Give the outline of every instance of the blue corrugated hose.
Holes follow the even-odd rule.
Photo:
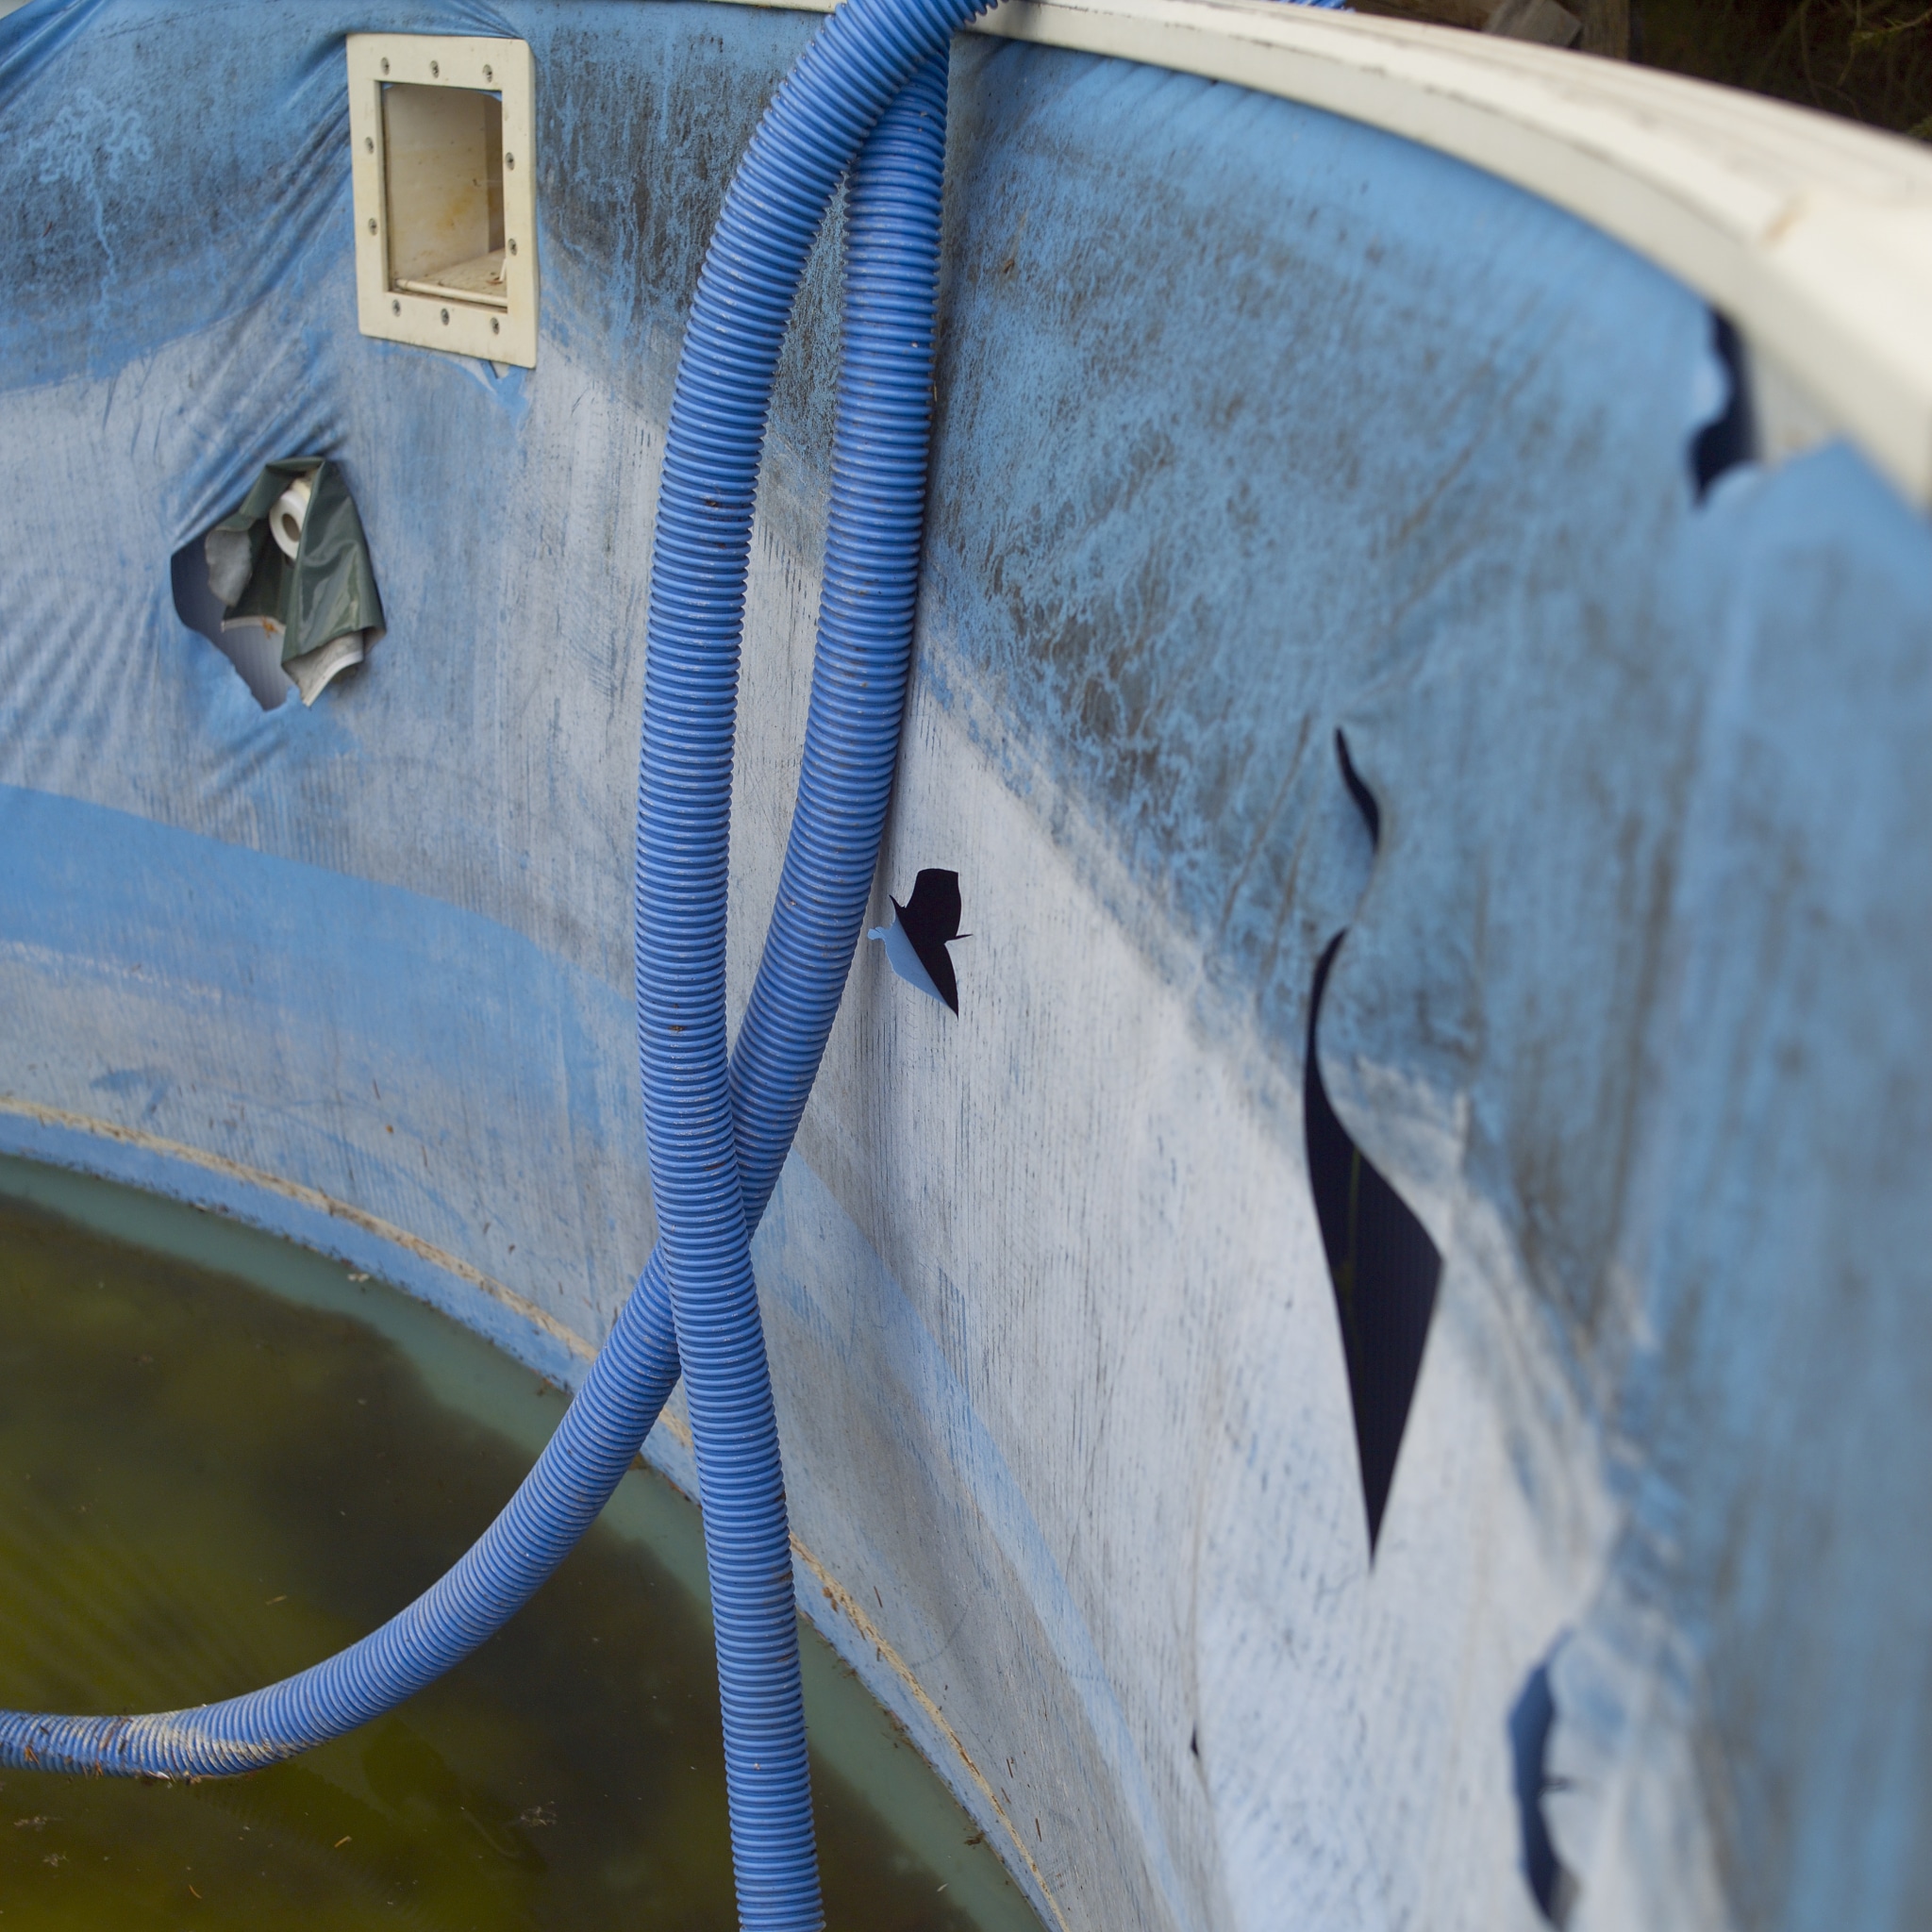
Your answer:
[[[968,9],[957,1],[866,8],[860,0],[833,15],[760,125],[722,214],[693,303],[674,401],[656,534],[639,793],[635,950],[640,1050],[652,1179],[695,1442],[719,1665],[732,1840],[741,1920],[745,1927],[810,1928],[821,1924],[798,1665],[796,1622],[779,1447],[747,1240],[784,1160],[822,1054],[869,895],[896,751],[924,509],[948,41]],[[771,385],[794,291],[831,192],[873,119],[913,75],[856,168],[831,516],[812,706],[793,833],[732,1077],[724,1046],[725,882],[738,659],[755,486]]]
[[[368,1721],[423,1688],[494,1632],[540,1586],[608,1500],[675,1384],[679,1358],[665,1262],[679,1274],[678,1312],[688,1333],[725,1705],[734,1847],[745,1925],[818,1924],[788,1546],[767,1379],[745,1253],[795,1130],[844,982],[873,877],[903,704],[924,499],[944,108],[944,46],[970,6],[854,0],[822,30],[772,105],[733,186],[700,285],[674,411],[654,576],[639,855],[640,1026],[662,1239],[555,1436],[508,1507],[454,1570],[396,1618],[343,1653],[262,1691],[190,1710],[114,1718],[0,1713],[0,1762],[93,1774],[226,1775],[262,1767]],[[773,927],[729,1074],[743,1141],[708,1176],[691,1171],[717,1158],[715,1097],[723,1091],[723,888],[737,657],[753,486],[778,341],[809,242],[837,182],[885,104],[906,88],[853,170],[849,204],[844,339],[830,528],[805,766]],[[664,1075],[669,1027],[692,1022],[707,1030]],[[725,464],[713,472],[693,451],[722,414]],[[736,1233],[715,1234],[717,1187],[729,1186]],[[755,320],[739,355],[721,318],[734,310]],[[745,1451],[731,1439],[749,1415]],[[748,1398],[730,1379],[749,1371]]]

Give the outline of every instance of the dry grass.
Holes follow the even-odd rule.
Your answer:
[[[1932,142],[1932,0],[1640,0],[1636,57],[1648,63],[1755,91]]]

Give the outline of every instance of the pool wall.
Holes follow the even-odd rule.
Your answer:
[[[875,909],[927,865],[958,870],[966,909],[957,1019],[860,950],[816,1096],[755,1250],[780,1407],[802,1605],[956,1789],[1050,1926],[1534,1928],[1524,1780],[1578,1890],[1571,1926],[1918,1924],[1932,1907],[1932,1193],[1923,1185],[1932,1099],[1932,530],[1842,441],[1698,481],[1692,446],[1726,399],[1709,309],[1680,284],[1545,201],[1375,129],[1234,87],[1069,52],[975,39],[955,49],[938,433],[914,695]],[[37,0],[0,25],[1,190],[17,261],[0,321],[0,1147],[210,1206],[396,1281],[559,1380],[580,1374],[652,1241],[630,1019],[629,852],[652,503],[681,319],[724,180],[810,17],[695,3],[256,7]],[[341,36],[367,29],[515,33],[536,52],[542,340],[530,373],[364,340],[356,330]],[[836,351],[836,222],[816,251],[782,371],[754,547],[734,826],[731,998],[741,1010],[780,860],[808,681]],[[236,503],[264,458],[320,451],[342,466],[369,533],[388,633],[317,705],[267,711],[174,607],[169,560]],[[1440,1303],[1373,1565],[1340,1334],[1302,1150],[1304,1058],[1316,959],[1344,927],[1320,1044],[1339,1113],[1443,1253]],[[1379,810],[1374,845],[1335,755],[1338,731]],[[688,1439],[671,1416],[650,1453],[689,1488]],[[1541,1681],[1555,1715],[1525,1757],[1523,1700]]]

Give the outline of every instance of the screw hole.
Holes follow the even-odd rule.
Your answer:
[[[445,308],[440,311],[442,324],[447,325],[450,320],[450,311]]]
[[[376,219],[372,217],[368,221],[367,225],[368,231],[373,235],[376,233],[378,225]]]
[[[373,154],[375,149],[375,144],[373,137],[365,137],[364,144],[366,152]]]
[[[493,68],[487,63],[483,69],[483,76],[487,82],[493,80]]]
[[[391,306],[393,314],[399,317],[402,312],[402,306],[399,300],[393,300]]]
[[[513,170],[515,163],[514,154],[506,153],[504,157],[504,164],[507,169]]]
[[[388,58],[385,58],[380,60],[380,69],[383,75],[388,75],[391,70],[391,64]]]
[[[430,64],[430,71],[433,77],[440,78],[440,62],[432,60]]]
[[[500,334],[500,319],[492,318],[491,325],[492,334]]]
[[[510,238],[508,244],[510,255],[515,256],[518,252],[518,244],[515,238]]]

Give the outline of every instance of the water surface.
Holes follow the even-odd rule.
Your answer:
[[[166,1708],[226,1697],[300,1669],[372,1628],[441,1574],[502,1506],[561,1410],[562,1395],[440,1315],[313,1255],[122,1191],[0,1161],[0,1706],[75,1711]],[[611,1511],[506,1631],[398,1712],[275,1770],[187,1787],[0,1772],[0,1927],[366,1926],[719,1932],[734,1925],[717,1696],[696,1511],[658,1475],[640,1469],[625,1478]],[[1018,1932],[1038,1923],[937,1778],[808,1628],[807,1693],[828,1923],[875,1932]],[[158,1231],[173,1255],[104,1237],[102,1226]],[[181,1259],[200,1246],[229,1272]]]

